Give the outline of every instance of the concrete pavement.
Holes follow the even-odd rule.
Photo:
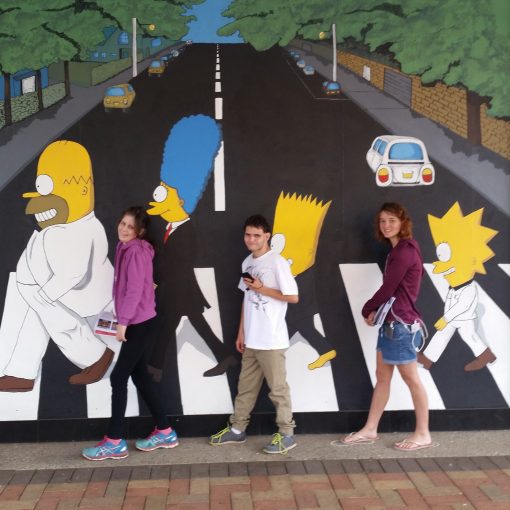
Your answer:
[[[330,443],[342,435],[320,434],[296,434],[298,446],[285,455],[285,460],[303,461],[308,460],[374,459],[417,458],[447,458],[480,456],[484,457],[503,456],[510,456],[510,430],[495,430],[493,431],[459,432],[433,432],[433,439],[439,446],[414,452],[411,454],[394,450],[391,445],[405,437],[406,433],[392,433],[380,434],[380,440],[373,444],[342,446],[334,446]],[[269,442],[270,436],[248,436],[247,442],[242,445],[209,446],[206,438],[181,438],[179,447],[169,450],[159,450],[152,452],[140,452],[134,449],[134,441],[129,440],[130,456],[126,459],[119,461],[108,460],[99,463],[104,466],[128,465],[133,466],[169,464],[175,465],[201,463],[267,462],[282,460],[283,456],[262,454],[261,449]],[[85,446],[93,446],[93,442],[73,442],[51,443],[0,443],[0,468],[5,469],[21,470],[34,469],[77,469],[91,466],[91,462],[81,458],[80,453]]]
[[[258,452],[269,438],[261,436],[249,437],[245,445],[208,446],[205,438],[183,439],[177,448],[146,453],[131,450],[131,456],[121,461],[90,462],[78,457],[83,443],[0,444],[0,510],[29,509],[180,509],[255,510],[320,508],[329,509],[450,509],[508,510],[510,506],[510,431],[492,431],[488,432],[436,432],[433,439],[441,444],[437,447],[406,454],[390,448],[403,434],[382,434],[380,440],[372,445],[336,447],[329,443],[339,436],[323,435],[297,435],[298,446],[286,455],[266,455]]]

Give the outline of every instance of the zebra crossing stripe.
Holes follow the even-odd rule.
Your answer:
[[[510,275],[510,264],[498,264],[498,265],[502,271],[503,270],[509,277]]]
[[[362,350],[371,379],[372,385],[375,386],[376,380],[376,350],[378,330],[374,327],[368,326],[361,315],[363,304],[375,293],[382,283],[382,274],[377,264],[371,263],[369,264],[339,264],[340,272],[343,279]],[[386,407],[387,410],[406,410],[414,408],[409,390],[397,370],[395,370],[391,386],[390,398]],[[420,376],[428,395],[430,409],[445,409],[443,401],[436,385],[429,372],[421,368],[419,368]]]
[[[181,399],[184,415],[217,414],[228,414],[233,412],[233,405],[226,374],[214,377],[204,378],[203,372],[213,367],[217,362],[205,342],[194,329],[187,317],[183,317],[176,331],[177,339],[177,352],[179,379],[181,394]],[[204,312],[204,317],[217,337],[223,342],[221,323],[214,268],[195,268],[194,271],[200,288],[205,298],[210,303],[210,308]]]
[[[501,309],[490,297],[476,281],[475,283],[478,295],[477,320],[477,333],[490,348],[497,358],[495,362],[487,366],[507,404],[510,405],[510,353],[510,320]],[[425,269],[442,300],[445,301],[448,290],[448,284],[441,274],[433,274],[433,264],[424,264]],[[507,272],[503,266],[507,266],[510,276],[510,265],[500,265],[501,269]],[[458,330],[460,336],[465,340],[463,332]],[[429,333],[433,336],[433,330]]]

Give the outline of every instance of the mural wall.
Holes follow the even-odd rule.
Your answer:
[[[387,249],[373,238],[373,216],[383,202],[396,201],[406,205],[414,221],[414,236],[421,245],[426,273],[418,303],[430,335],[418,356],[431,410],[508,409],[510,402],[510,281],[509,208],[491,196],[510,197],[509,160],[418,115],[382,87],[377,88],[341,67],[337,77],[325,55],[336,55],[330,25],[352,8],[350,1],[275,8],[265,25],[258,13],[264,2],[225,1],[185,2],[178,6],[145,0],[136,13],[110,6],[116,30],[96,11],[75,10],[58,19],[46,1],[38,16],[48,16],[63,46],[41,48],[29,57],[23,46],[45,39],[34,19],[35,7],[13,1],[0,11],[0,30],[17,43],[0,51],[0,64],[4,79],[0,163],[0,227],[5,239],[0,256],[0,421],[101,418],[110,416],[109,378],[120,347],[109,329],[114,321],[112,297],[113,261],[119,215],[129,205],[144,205],[152,217],[151,236],[156,246],[155,278],[158,313],[165,318],[149,364],[171,416],[225,415],[232,412],[240,364],[235,346],[242,296],[237,286],[245,251],[242,226],[247,216],[260,212],[273,223],[272,248],[288,260],[300,291],[300,303],[288,307],[287,320],[291,342],[286,359],[294,413],[367,411],[375,378],[377,330],[362,321],[361,306],[380,286]],[[168,41],[159,52],[138,55],[137,74],[130,68],[86,89],[75,86],[69,72],[58,74],[70,95],[18,124],[12,119],[11,76],[23,68],[26,77],[35,76],[33,98],[43,93],[39,70],[73,59],[77,66],[101,66],[97,61],[103,35],[117,33],[124,50],[117,59],[132,59],[132,21],[148,41],[158,37]],[[404,411],[414,408],[407,388],[397,373],[387,410]],[[498,89],[473,88],[504,124],[509,114],[502,110]],[[366,37],[364,48],[398,61],[398,49]],[[148,415],[132,384],[129,389],[128,416]],[[98,30],[95,39],[83,36],[70,20],[75,18]],[[473,70],[460,71],[455,86],[470,89]],[[394,1],[403,16],[424,2]],[[497,14],[498,2],[476,2],[488,17]],[[264,389],[255,412],[273,411]],[[336,35],[340,43],[353,40],[345,27]],[[402,35],[402,40],[420,50],[423,41]],[[391,25],[393,14],[378,6],[375,10]],[[78,53],[65,45],[71,39],[80,44]],[[442,76],[447,89],[454,78]],[[323,49],[315,52],[307,39]],[[365,2],[372,11],[376,2]]]

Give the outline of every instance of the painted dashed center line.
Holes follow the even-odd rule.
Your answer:
[[[215,116],[216,120],[222,120],[223,118],[223,98],[219,97],[215,98]]]
[[[226,206],[224,166],[224,140],[221,143],[220,149],[215,159],[214,170],[214,182],[215,204],[215,211],[226,211]],[[220,67],[219,46],[217,48],[215,74],[215,94],[221,94],[222,90]],[[223,98],[219,95],[215,97],[215,119],[218,121],[222,121],[223,117]]]

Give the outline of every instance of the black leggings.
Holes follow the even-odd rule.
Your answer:
[[[109,423],[107,435],[113,439],[121,439],[124,434],[124,418],[127,404],[128,382],[130,375],[133,382],[147,404],[158,429],[165,429],[169,427],[169,423],[157,385],[153,380],[147,369],[147,364],[154,336],[154,318],[141,323],[128,326],[126,333],[126,342],[122,343],[120,353],[110,377],[110,381],[112,389],[112,415]]]

